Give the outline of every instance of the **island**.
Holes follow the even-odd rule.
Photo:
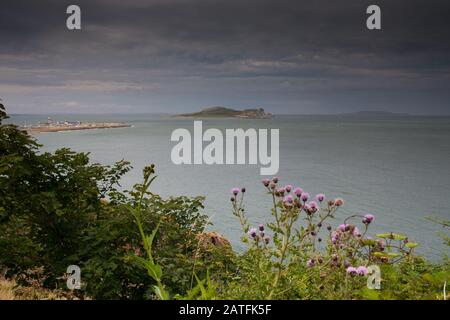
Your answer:
[[[181,114],[177,115],[179,117],[184,117],[207,118],[235,118],[258,119],[268,119],[274,116],[270,113],[266,113],[263,108],[236,110],[231,108],[219,106],[214,107],[206,108],[198,112]]]
[[[132,126],[126,123],[118,122],[92,122],[70,121],[66,120],[62,122],[59,121],[55,121],[49,117],[46,123],[39,123],[34,125],[24,126],[20,128],[30,133],[51,132],[71,131],[80,130],[100,129],[117,128],[123,128]]]

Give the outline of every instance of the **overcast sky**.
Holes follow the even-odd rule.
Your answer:
[[[450,114],[450,0],[421,1],[417,0],[373,1],[356,0],[235,0],[96,0],[82,1],[42,0],[38,1],[2,0],[0,14],[0,96],[11,113],[49,113],[176,112],[193,111],[208,106],[223,105],[237,108],[262,107],[273,113],[316,114],[373,110],[422,114]],[[66,30],[66,7],[77,3],[82,9],[82,31]],[[366,28],[366,7],[377,3],[382,9],[382,30],[370,31]]]

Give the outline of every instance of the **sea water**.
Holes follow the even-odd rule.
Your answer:
[[[203,127],[223,130],[230,128],[268,128],[280,129],[280,169],[277,175],[281,184],[291,184],[299,187],[313,195],[322,191],[328,198],[343,197],[346,203],[338,212],[333,224],[338,225],[347,215],[372,213],[377,217],[371,228],[370,234],[381,232],[397,232],[407,234],[410,240],[419,242],[418,252],[432,259],[439,259],[447,249],[437,234],[443,228],[425,219],[430,215],[450,220],[450,117],[377,116],[355,116],[343,115],[297,116],[277,116],[271,119],[203,119]],[[92,130],[34,134],[44,151],[53,151],[62,147],[69,147],[77,151],[90,152],[92,161],[107,164],[123,159],[130,161],[135,168],[122,179],[123,188],[128,189],[141,180],[141,172],[144,165],[155,163],[158,177],[152,187],[154,191],[164,196],[175,195],[202,195],[206,197],[205,213],[209,215],[213,224],[209,229],[218,231],[230,239],[236,248],[243,248],[240,239],[242,232],[238,221],[230,212],[230,188],[235,187],[247,187],[245,206],[250,223],[254,225],[270,221],[271,200],[264,191],[258,165],[176,165],[171,162],[170,154],[174,143],[170,141],[171,133],[178,128],[192,129],[194,119],[181,119],[168,116],[135,114],[131,115],[53,115],[54,120],[89,121],[122,121],[131,124],[130,128]],[[46,121],[48,115],[15,115],[9,120],[18,124]]]

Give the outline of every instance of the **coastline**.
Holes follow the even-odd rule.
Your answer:
[[[69,131],[83,130],[98,129],[121,128],[131,127],[131,125],[124,123],[83,123],[85,124],[75,125],[76,126],[71,125],[49,126],[27,127],[22,129],[30,133],[56,132]]]

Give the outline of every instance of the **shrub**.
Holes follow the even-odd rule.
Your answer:
[[[142,255],[143,250],[140,235],[135,226],[135,219],[128,210],[140,203],[143,229],[148,234],[160,223],[159,231],[154,243],[154,258],[165,267],[167,276],[163,279],[169,292],[183,293],[193,288],[194,270],[200,274],[206,274],[207,257],[195,257],[198,246],[197,235],[203,231],[207,223],[206,216],[202,214],[203,198],[173,197],[166,199],[145,190],[144,197],[139,200],[143,185],[137,185],[129,192],[118,192],[119,180],[130,168],[129,162],[121,161],[112,166],[104,166],[90,163],[88,154],[74,152],[68,149],[61,149],[53,153],[38,154],[40,146],[25,132],[13,125],[6,125],[1,122],[7,117],[3,105],[0,105],[0,268],[7,270],[7,276],[14,276],[23,284],[29,284],[38,279],[47,288],[65,288],[65,271],[70,264],[80,265],[82,272],[83,291],[94,298],[111,299],[129,298],[138,299],[149,297],[148,289],[152,283],[130,257]],[[29,270],[42,269],[38,276]]]
[[[152,286],[157,283],[146,275],[145,269],[137,260],[147,254],[141,235],[136,226],[136,217],[129,211],[136,209],[139,201],[138,193],[142,185],[136,185],[134,190],[121,194],[117,193],[112,197],[117,199],[104,205],[105,209],[95,225],[91,226],[82,241],[83,245],[82,255],[83,259],[82,269],[84,273],[83,279],[86,284],[86,291],[88,295],[98,298],[107,299],[131,299],[154,298]],[[206,226],[206,216],[199,211],[203,208],[203,198],[173,197],[166,200],[155,194],[147,192],[140,203],[139,220],[144,234],[150,234],[159,226],[153,241],[153,255],[158,264],[164,265],[164,275],[162,279],[169,292],[185,292],[191,288],[191,279],[195,261],[195,254],[198,242],[196,237]],[[202,273],[206,272],[204,268],[200,268]]]

